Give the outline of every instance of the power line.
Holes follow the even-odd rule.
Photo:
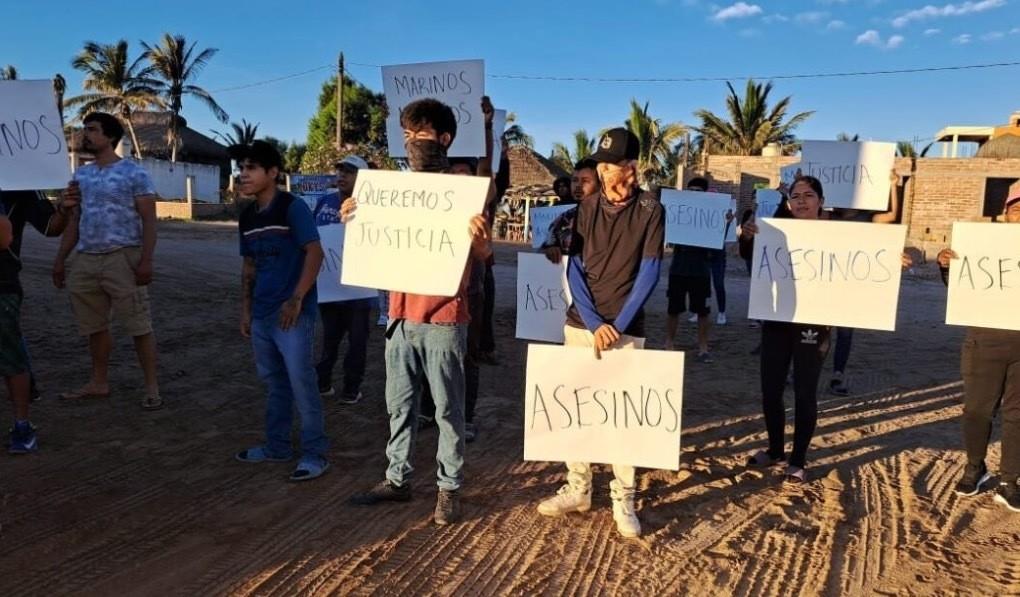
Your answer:
[[[1010,67],[1020,66],[1020,61],[1010,62],[952,66],[947,66],[869,71],[854,71],[823,73],[808,73],[764,75],[716,76],[686,77],[627,78],[580,76],[529,75],[507,74],[487,74],[486,78],[499,79],[568,82],[621,83],[681,83],[704,82],[722,82],[746,79],[769,80],[852,77],[903,74],[971,70]],[[352,62],[348,64],[356,66],[379,68],[381,65],[357,63]]]
[[[303,76],[328,69],[336,70],[336,65],[324,65],[303,71],[270,79],[255,82],[236,86],[213,90],[209,93],[221,93],[246,89],[278,82]]]
[[[823,73],[807,73],[763,75],[633,78],[620,77],[568,76],[505,74],[486,74],[487,78],[495,79],[537,81],[606,83],[673,83],[722,82],[747,79],[768,80],[776,80],[855,77],[973,70],[1012,67],[1020,66],[1020,61],[969,65],[931,67],[869,71],[854,71]],[[336,70],[336,65],[323,65],[314,68],[282,76],[241,85],[211,90],[211,93],[222,93],[258,87],[308,75],[325,70]],[[348,62],[347,65],[381,69],[382,65]],[[356,80],[348,73],[351,79]]]

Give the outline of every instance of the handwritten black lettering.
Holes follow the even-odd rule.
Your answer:
[[[821,249],[809,248],[798,248],[790,249],[785,246],[771,247],[763,245],[759,252],[760,257],[756,277],[770,281],[829,282],[833,281],[882,283],[889,282],[893,277],[893,270],[889,262],[892,258],[890,252],[882,248],[872,253],[864,250],[848,250],[844,252],[832,252]]]
[[[531,429],[534,429],[535,422],[538,414],[540,411],[545,417],[549,431],[552,431],[552,423],[546,407],[544,396],[542,394],[540,386],[536,384],[534,389],[534,393],[532,415],[532,422]]]
[[[424,225],[391,226],[370,221],[355,220],[355,242],[357,246],[383,247],[400,250],[422,250],[432,253],[442,253],[451,256],[455,256],[452,236],[448,230]]]
[[[571,413],[567,407],[563,403],[559,398],[558,394],[560,390],[565,389],[565,385],[558,385],[554,390],[552,395],[554,400],[557,404],[564,412],[567,418],[567,423],[561,428],[565,429],[571,427],[572,423]]]

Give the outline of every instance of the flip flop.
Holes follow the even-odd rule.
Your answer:
[[[767,451],[762,450],[757,452],[748,458],[746,466],[751,467],[756,467],[773,466],[785,460],[785,455],[775,458],[770,456]]]
[[[290,481],[297,482],[309,481],[317,478],[323,475],[330,468],[330,464],[324,458],[309,458],[301,460],[294,471],[289,478]]]
[[[802,484],[806,482],[806,471],[804,468],[793,466],[792,465],[787,467],[784,477],[785,481],[792,484]]]
[[[256,447],[247,449],[235,454],[235,460],[247,463],[256,463],[271,462],[275,463],[282,462],[287,462],[291,460],[291,457],[279,457],[271,455],[262,445]]]
[[[57,397],[61,400],[63,400],[97,399],[110,397],[110,392],[108,391],[104,393],[97,392],[84,388],[80,388],[80,389],[72,391],[60,393]]]
[[[158,393],[154,395],[147,395],[141,400],[141,405],[144,410],[152,411],[161,409],[164,405],[162,398]]]

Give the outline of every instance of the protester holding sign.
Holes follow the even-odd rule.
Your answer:
[[[577,209],[569,209],[558,216],[550,225],[547,239],[542,245],[540,249],[551,263],[557,264],[561,262],[563,256],[569,254],[571,234]],[[572,200],[568,203],[575,205],[587,197],[595,195],[598,191],[597,163],[590,159],[585,159],[575,163],[573,176],[571,180],[571,188]]]
[[[308,481],[319,477],[330,468],[325,456],[329,441],[325,435],[321,400],[312,363],[317,299],[315,284],[324,256],[313,216],[304,201],[277,188],[277,179],[282,168],[282,158],[274,146],[263,141],[256,141],[249,145],[235,145],[230,148],[231,157],[239,164],[241,193],[256,198],[239,217],[240,251],[243,258],[240,330],[243,337],[250,338],[259,376],[267,386],[266,443],[235,454],[235,459],[247,463],[286,462],[292,459],[291,428],[295,406],[300,418],[301,459],[290,477],[290,481]]]
[[[793,482],[806,482],[806,454],[815,430],[817,419],[817,387],[822,367],[828,352],[830,331],[828,326],[771,321],[765,321],[762,328],[761,363],[760,374],[763,408],[769,444],[768,451],[760,451],[749,458],[748,466],[767,466],[787,461],[786,480]],[[790,190],[788,203],[792,216],[797,219],[818,220],[824,200],[824,195],[821,183],[813,177],[802,177],[795,182]],[[783,396],[791,361],[793,366],[795,413],[793,449],[788,458],[785,449],[785,412]],[[742,226],[740,241],[749,255],[753,251],[754,236],[759,231],[753,219]]]
[[[637,178],[638,138],[626,128],[614,128],[604,134],[592,159],[597,161],[602,193],[579,204],[569,252],[568,281],[572,301],[564,331],[566,346],[593,347],[597,359],[601,351],[616,348],[643,349],[645,332],[643,307],[658,281],[664,241],[665,218],[663,207],[653,194],[640,191]],[[567,463],[567,483],[555,496],[540,503],[537,510],[543,515],[556,516],[575,511],[587,511],[591,504],[591,470],[588,462]],[[620,534],[630,538],[640,535],[641,527],[635,510],[636,470],[631,465],[615,464],[614,478],[610,485],[615,520]]]
[[[854,328],[846,327],[837,327],[835,331],[836,340],[834,350],[833,375],[829,382],[829,392],[834,395],[841,396],[847,396],[850,392],[849,382],[845,374],[852,347],[854,332]],[[899,221],[899,201],[897,189],[900,185],[900,176],[892,169],[890,177],[890,195],[889,210],[884,212],[875,212],[841,208],[832,209],[830,218],[834,220],[880,223],[895,223]]]
[[[448,297],[420,295],[394,291],[390,293],[390,322],[387,330],[386,359],[386,397],[390,423],[390,436],[386,450],[389,463],[385,480],[366,492],[352,496],[351,502],[361,505],[373,505],[390,501],[405,502],[411,500],[410,477],[412,470],[411,460],[417,433],[417,417],[422,386],[427,381],[436,402],[439,437],[437,458],[439,491],[434,516],[436,524],[443,525],[457,522],[461,515],[459,492],[463,482],[465,383],[464,362],[469,316],[467,291],[471,262],[467,259],[456,295]],[[416,172],[444,173],[450,169],[447,152],[457,134],[457,119],[450,107],[434,99],[424,99],[409,103],[399,115],[410,168]],[[481,213],[470,221],[471,256],[484,261],[491,253],[488,222]],[[344,222],[356,219],[357,200],[348,198],[341,207]]]
[[[78,169],[64,195],[74,202],[80,202],[64,233],[53,269],[54,284],[59,288],[68,287],[73,311],[81,334],[88,337],[92,366],[91,380],[80,389],[62,394],[64,400],[109,397],[108,367],[113,341],[110,333],[111,313],[133,338],[137,355],[144,374],[145,388],[141,406],[149,411],[163,407],[157,381],[157,352],[151,321],[147,287],[153,279],[153,258],[156,242],[156,193],[148,172],[132,160],[122,159],[113,151],[124,134],[124,128],[115,116],[94,111],[83,119],[82,151],[93,154],[95,161]],[[74,259],[67,261],[73,251]]]
[[[20,324],[20,308],[22,300],[22,290],[19,279],[20,261],[14,254],[11,248],[13,241],[13,228],[4,204],[0,201],[0,375],[6,382],[8,395],[14,406],[14,423],[10,432],[8,450],[10,454],[24,454],[38,450],[36,430],[29,420],[30,382],[28,356],[23,340]]]
[[[698,353],[696,359],[698,363],[712,363],[708,342],[710,324],[710,308],[707,302],[711,296],[712,274],[711,264],[712,256],[711,250],[706,248],[681,244],[672,244],[673,254],[670,266],[669,283],[667,291],[668,302],[667,311],[666,346],[667,350],[673,350],[680,314],[688,310],[697,321]],[[687,190],[705,192],[708,188],[708,180],[699,177],[690,180],[687,185]]]
[[[77,201],[65,194],[61,194],[61,199],[56,209],[39,191],[0,191],[0,206],[5,210],[12,225],[13,238],[10,249],[16,259],[21,260],[21,247],[25,226],[30,223],[40,234],[49,237],[56,237],[62,234],[68,223],[73,210],[78,207]],[[40,396],[35,376],[29,362],[30,374],[30,393],[33,401],[38,400]]]
[[[1002,412],[1002,428],[1000,477],[995,499],[1012,511],[1020,512],[1020,396],[1020,331],[969,326],[961,351],[961,369],[964,385],[963,433],[968,462],[963,476],[956,486],[956,493],[963,496],[975,496],[992,477],[984,463],[996,412]],[[1003,220],[1008,223],[1020,224],[1020,182],[1011,187],[1004,205]],[[943,249],[937,258],[944,282],[949,285],[950,261],[958,257],[952,249]]]
[[[334,396],[335,391],[332,385],[332,373],[338,357],[340,343],[346,334],[348,340],[348,346],[343,365],[344,371],[343,385],[338,402],[345,404],[355,404],[362,399],[361,387],[367,363],[367,348],[370,325],[370,313],[377,301],[372,297],[344,301],[320,303],[318,307],[323,329],[322,353],[316,368],[319,392],[322,397]],[[319,198],[312,212],[317,226],[326,226],[340,223],[339,211],[342,198],[350,197],[353,193],[358,171],[369,168],[367,162],[359,156],[351,155],[336,163],[338,193],[329,193]]]

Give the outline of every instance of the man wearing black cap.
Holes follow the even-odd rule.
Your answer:
[[[305,202],[278,188],[276,180],[282,168],[282,158],[274,146],[260,140],[248,145],[233,145],[228,152],[240,169],[240,191],[255,198],[239,217],[240,249],[243,258],[240,333],[251,340],[258,373],[268,389],[266,412],[266,440],[264,444],[238,452],[234,458],[245,463],[285,462],[292,460],[291,428],[295,406],[299,414],[302,457],[290,477],[291,481],[307,481],[321,476],[330,467],[324,455],[328,447],[312,352],[317,312],[316,281],[323,258],[318,232],[312,215]]]
[[[568,281],[573,303],[568,311],[565,329],[565,345],[593,347],[598,358],[600,351],[616,348],[642,349],[645,335],[643,307],[658,281],[664,241],[664,210],[657,197],[639,188],[637,174],[638,138],[626,129],[617,127],[604,134],[594,155],[602,192],[578,205],[569,254]],[[587,511],[591,505],[591,471],[588,463],[568,463],[567,483],[556,495],[539,504],[538,511],[543,515],[556,516],[575,511]],[[634,506],[636,472],[634,466],[617,464],[613,466],[615,479],[610,484],[614,516],[618,530],[625,537],[639,537],[641,530]]]

